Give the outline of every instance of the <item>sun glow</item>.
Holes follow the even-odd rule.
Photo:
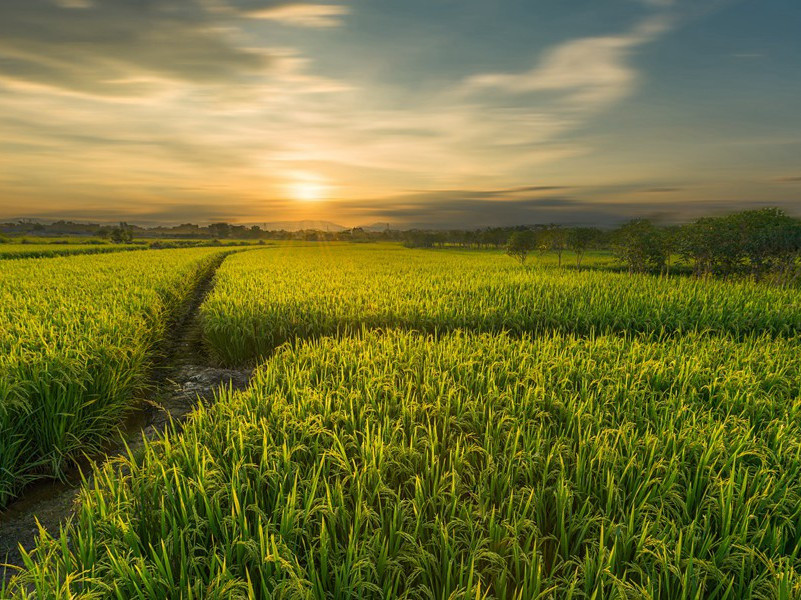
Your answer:
[[[287,190],[290,197],[295,200],[301,202],[313,202],[325,200],[329,194],[330,186],[317,175],[306,173],[302,173],[296,175],[287,185]]]

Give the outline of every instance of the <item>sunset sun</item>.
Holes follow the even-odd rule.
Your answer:
[[[330,186],[318,176],[306,173],[297,175],[287,186],[287,190],[290,198],[299,202],[315,202],[325,200],[328,195],[330,190]]]

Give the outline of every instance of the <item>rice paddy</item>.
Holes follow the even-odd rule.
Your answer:
[[[125,250],[142,250],[142,246],[127,244],[114,245],[102,244],[57,244],[53,243],[43,244],[23,244],[18,243],[14,244],[0,244],[0,260],[7,259],[40,258],[86,254],[101,254],[119,252]]]
[[[6,261],[0,268],[0,508],[17,495],[27,482],[43,477],[59,477],[74,458],[94,452],[111,434],[123,416],[133,394],[143,385],[154,348],[200,277],[211,268],[220,253],[216,250],[200,249]]]
[[[534,599],[541,598],[788,599],[801,597],[801,317],[798,291],[751,283],[517,265],[499,253],[411,250],[389,245],[286,245],[281,248],[230,255],[221,265],[200,314],[211,359],[229,365],[258,365],[249,390],[222,390],[213,405],[198,407],[188,422],[127,457],[97,468],[93,482],[83,487],[76,516],[61,532],[44,532],[25,569],[0,596],[12,598],[75,598]],[[150,348],[160,333],[120,336],[130,325],[72,312],[64,306],[40,309],[73,324],[69,347],[116,335],[116,348]],[[139,275],[114,291],[130,301],[126,314],[142,314],[161,288]],[[172,251],[189,272],[214,259],[206,250]],[[50,259],[54,274],[71,262],[134,260],[128,255]],[[97,294],[108,307],[103,285],[84,284],[83,291],[65,291],[65,302]],[[177,261],[160,265],[158,282],[179,281]],[[21,270],[7,281],[36,281]],[[89,321],[107,324],[81,335]],[[146,323],[166,323],[157,310]],[[33,337],[26,328],[7,338]]]
[[[294,339],[353,333],[364,328],[399,327],[434,333],[461,328],[476,331],[524,333],[557,331],[591,335],[602,332],[641,333],[659,335],[696,331],[742,336],[757,333],[792,336],[801,331],[801,300],[797,290],[772,288],[747,282],[737,283],[681,277],[668,278],[593,270],[580,271],[537,266],[521,267],[499,253],[411,250],[389,246],[379,250],[369,246],[328,245],[291,248],[276,256],[268,253],[245,253],[228,259],[218,272],[214,290],[201,309],[207,339],[214,355],[225,364],[253,363],[269,355],[280,344]]]

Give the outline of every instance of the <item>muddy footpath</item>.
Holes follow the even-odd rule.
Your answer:
[[[145,439],[154,440],[173,422],[179,427],[199,402],[207,403],[213,400],[217,391],[224,388],[243,389],[248,386],[252,372],[248,370],[237,370],[217,368],[212,365],[203,344],[199,308],[213,286],[215,267],[199,283],[182,317],[176,323],[160,351],[158,359],[152,370],[150,383],[121,428],[116,440],[110,443],[102,455],[85,460],[70,473],[66,481],[43,481],[32,484],[21,497],[0,513],[0,577],[4,582],[11,578],[23,563],[19,548],[31,549],[39,535],[38,523],[49,532],[57,534],[60,527],[74,512],[83,473],[90,482],[92,466],[124,454],[126,446],[133,452],[142,447]]]

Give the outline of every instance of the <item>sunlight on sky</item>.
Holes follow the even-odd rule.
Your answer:
[[[798,211],[801,188],[801,113],[797,112],[801,62],[801,4],[795,0],[603,0],[395,1],[341,0],[323,3],[268,0],[177,0],[143,3],[136,0],[2,0],[0,8],[0,90],[0,218],[31,217],[159,223],[224,220],[241,223],[314,217],[353,226],[385,221],[398,226],[437,225],[474,226],[545,222],[597,224],[634,216],[697,213],[769,203]]]
[[[298,173],[293,176],[293,179],[287,186],[289,197],[297,201],[304,202],[314,202],[328,199],[330,192],[330,188],[319,176],[309,173]]]

